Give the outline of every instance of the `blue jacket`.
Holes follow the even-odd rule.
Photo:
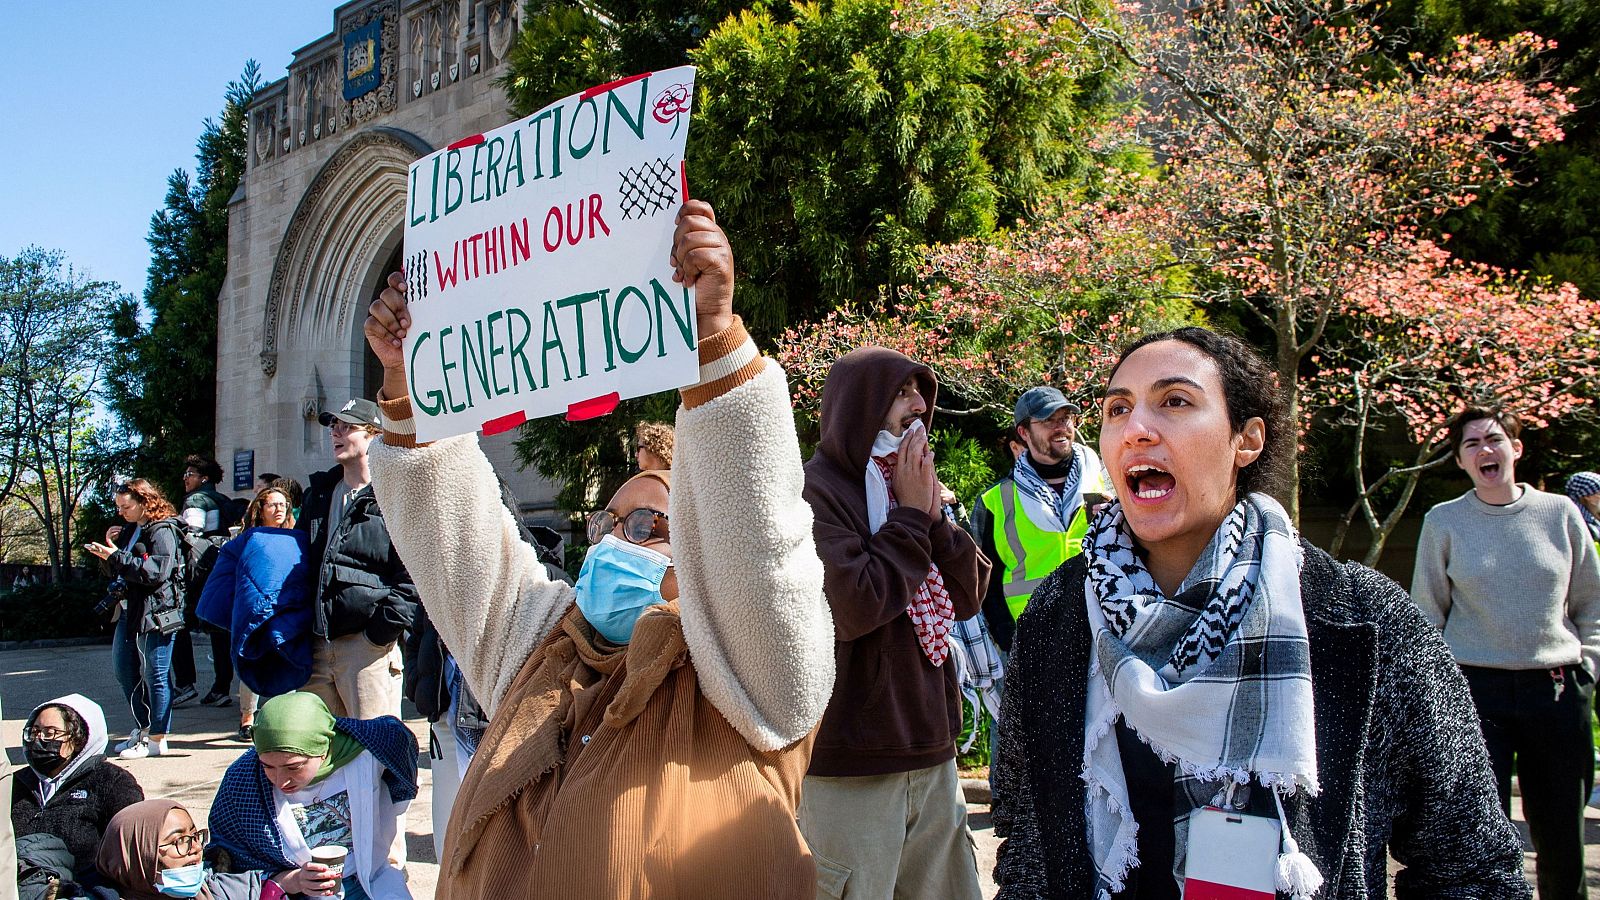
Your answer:
[[[310,592],[307,533],[291,529],[257,527],[246,530],[221,548],[216,564],[206,583],[196,611],[200,619],[230,632],[232,656],[241,680],[260,695],[272,696],[296,690],[309,679],[312,669],[312,630],[314,614]]]

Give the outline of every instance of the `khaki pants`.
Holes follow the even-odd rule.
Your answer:
[[[817,861],[819,900],[981,900],[973,841],[966,822],[966,811],[954,760],[931,768],[883,776],[845,777],[805,777],[799,814],[800,827]]]
[[[301,690],[318,694],[334,716],[362,719],[401,715],[402,683],[402,656],[396,642],[380,647],[359,633],[327,640],[314,638],[313,674]]]

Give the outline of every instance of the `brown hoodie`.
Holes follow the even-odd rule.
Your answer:
[[[823,776],[862,776],[909,772],[952,760],[960,727],[960,698],[953,661],[934,667],[922,651],[906,608],[927,576],[930,562],[939,565],[958,620],[977,615],[990,568],[966,533],[942,518],[936,523],[924,511],[897,506],[876,534],[869,530],[864,477],[871,447],[902,383],[915,376],[930,410],[921,417],[928,426],[938,384],[930,370],[896,351],[871,346],[848,353],[834,364],[822,390],[820,444],[806,465],[804,496],[814,510],[816,547],[824,567],[824,589],[835,620],[836,683],[818,733],[808,774]]]

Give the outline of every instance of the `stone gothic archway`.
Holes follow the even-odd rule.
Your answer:
[[[356,135],[321,167],[297,206],[277,253],[270,280],[262,328],[261,366],[268,378],[276,375],[280,347],[298,343],[326,346],[346,345],[360,325],[357,315],[370,301],[370,294],[401,246],[408,165],[433,149],[421,138],[400,129],[376,127]],[[365,380],[359,354],[352,376],[357,385]]]

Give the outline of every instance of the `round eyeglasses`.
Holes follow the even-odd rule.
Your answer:
[[[171,840],[157,845],[159,853],[169,858],[178,858],[203,848],[209,837],[209,829],[201,828],[191,833],[177,835]]]
[[[598,544],[604,536],[614,530],[619,520],[622,524],[622,536],[628,541],[640,545],[653,538],[670,539],[669,518],[666,513],[641,506],[620,519],[610,510],[601,510],[591,514],[587,521],[586,533],[590,544]],[[658,534],[657,529],[658,521],[662,524]]]
[[[43,727],[24,727],[22,734],[23,740],[66,740],[71,736],[68,731],[47,726]]]

